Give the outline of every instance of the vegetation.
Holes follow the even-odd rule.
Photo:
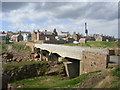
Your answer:
[[[0,45],[0,52],[2,52],[2,45]]]
[[[20,63],[15,62],[3,64],[3,68],[7,70],[12,69],[10,68],[15,68],[27,65],[40,64],[38,63],[42,64],[50,62],[48,61],[49,62],[45,61],[26,61],[22,62],[18,62]]]
[[[22,88],[71,88],[76,87],[81,83],[88,79],[90,75],[95,73],[99,72],[98,70],[97,72],[87,73],[88,74],[83,74],[80,76],[76,78],[70,79],[66,78],[68,77],[63,77],[59,75],[55,76],[41,76],[32,78],[26,79],[19,81],[17,81],[13,83],[10,83],[14,86],[22,86]]]
[[[120,68],[116,68],[113,72],[112,70],[112,76],[116,77],[113,81],[114,86],[112,87],[115,88],[120,88]]]
[[[99,41],[92,41],[88,42],[84,44],[62,44],[64,45],[75,46],[79,46],[90,47],[94,47],[107,48],[111,48],[120,46],[120,43],[118,42],[113,42]]]
[[[26,79],[12,83],[12,85],[16,86],[21,85],[23,85],[22,88],[58,88],[63,87],[68,88],[66,87],[71,87],[78,84],[78,83],[82,82],[87,79],[88,75],[87,74],[85,75],[80,76],[82,77],[78,77],[74,79],[68,79],[67,77],[55,76],[44,76],[36,77],[28,79]]]
[[[30,51],[30,47],[26,46],[27,45],[17,44],[4,44],[2,45],[2,49],[3,53],[5,51],[7,51],[7,47],[10,46],[12,46],[12,49],[18,52],[22,50],[24,50],[28,51],[26,50]]]
[[[27,42],[36,43],[33,41],[29,41]]]

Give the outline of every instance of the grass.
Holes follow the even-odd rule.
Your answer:
[[[77,84],[84,81],[85,80],[86,80],[88,75],[87,74],[85,75],[80,76],[82,77],[78,77],[73,79],[69,79],[66,77],[64,77],[64,78],[58,75],[59,76],[44,76],[36,77],[28,79],[23,79],[25,80],[18,81],[14,83],[11,84],[15,86],[22,85],[23,85],[22,88],[62,88],[63,87],[68,88],[69,86],[69,88],[76,85]],[[63,80],[64,79],[66,80]]]
[[[32,78],[26,79],[19,81],[17,81],[13,83],[10,83],[14,86],[22,86],[22,88],[73,88],[77,86],[81,83],[88,79],[90,77],[88,76],[94,73],[100,72],[101,71],[97,71],[95,72],[84,74],[81,75],[81,76],[71,79],[66,78],[68,77],[63,77],[59,75],[55,76],[41,76]]]
[[[26,61],[22,62],[16,63],[18,62],[16,62],[3,64],[3,68],[6,70],[8,70],[12,68],[15,68],[27,65],[39,64],[40,62],[40,64],[49,63],[46,61]]]
[[[2,45],[0,45],[0,52],[2,52]]]
[[[115,79],[111,82],[115,85],[111,88],[120,88],[120,68],[117,68],[111,72],[113,74],[111,75],[117,78]]]
[[[112,75],[120,78],[120,68],[116,68],[113,72],[112,70]]]
[[[3,44],[2,47],[2,52],[4,52],[8,51],[7,48],[8,46],[12,46],[12,49],[18,52],[22,51],[20,50],[25,51],[23,50],[28,51],[30,52],[31,50],[29,46],[18,44]]]
[[[84,44],[62,44],[64,45],[73,46],[77,46],[90,47],[94,47],[107,48],[111,48],[120,46],[120,43],[116,42],[112,42],[100,41],[92,41],[88,42]]]

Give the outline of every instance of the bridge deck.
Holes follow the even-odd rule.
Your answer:
[[[44,50],[48,50],[49,52],[56,53],[63,57],[68,57],[77,59],[81,60],[82,58],[82,52],[85,51],[97,52],[101,53],[108,54],[108,50],[107,49],[103,49],[93,48],[87,47],[73,46],[66,46],[62,45],[50,44],[37,44],[33,45],[37,48],[40,48]]]

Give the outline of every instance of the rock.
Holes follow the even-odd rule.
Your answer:
[[[51,66],[49,71],[44,74],[48,75],[56,75],[60,74],[64,76],[65,76],[65,70],[63,65],[62,64],[58,65],[57,64],[53,65],[52,68]]]
[[[34,54],[34,58],[40,58],[40,55],[36,53]]]
[[[2,75],[2,88],[3,90],[7,90],[8,85],[9,81],[9,79],[10,79],[8,75]]]

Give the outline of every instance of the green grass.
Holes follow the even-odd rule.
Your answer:
[[[17,81],[13,83],[10,83],[14,86],[19,86],[19,85],[23,87],[21,88],[72,88],[76,87],[81,83],[82,83],[90,77],[88,76],[94,73],[101,72],[99,71],[95,71],[97,72],[88,73],[86,74],[82,74],[81,76],[71,79],[66,78],[68,77],[63,77],[59,75],[55,76],[41,76],[32,78],[26,79],[19,81]]]
[[[0,52],[2,52],[2,45],[0,45]]]
[[[42,64],[50,62],[48,61],[49,62],[45,61],[26,61],[22,62],[16,63],[18,62],[16,62],[3,64],[3,68],[6,70],[8,70],[12,68],[15,68],[27,65],[40,64],[38,63]]]
[[[28,79],[26,79],[12,83],[12,85],[16,86],[19,85],[23,85],[22,88],[63,88],[61,87],[67,88],[72,87],[80,83],[81,82],[82,82],[87,79],[87,75],[88,77],[87,73],[86,75],[83,75],[79,77],[72,79],[68,79],[67,77],[55,76],[44,76],[36,77]],[[66,80],[63,80],[64,79]]]
[[[117,68],[111,72],[113,74],[111,75],[117,78],[115,79],[111,82],[115,85],[111,88],[120,88],[120,68]]]
[[[116,68],[113,72],[112,70],[112,75],[120,78],[120,68]]]
[[[88,42],[84,44],[63,44],[63,45],[76,46],[90,47],[96,47],[107,48],[111,48],[120,46],[120,43],[116,42],[112,42],[100,41],[91,41],[89,42]]]
[[[12,46],[12,49],[18,52],[23,51],[29,51],[30,53],[31,50],[29,46],[18,44],[3,44],[2,47],[2,52],[4,52],[8,51],[7,48],[8,46]]]

